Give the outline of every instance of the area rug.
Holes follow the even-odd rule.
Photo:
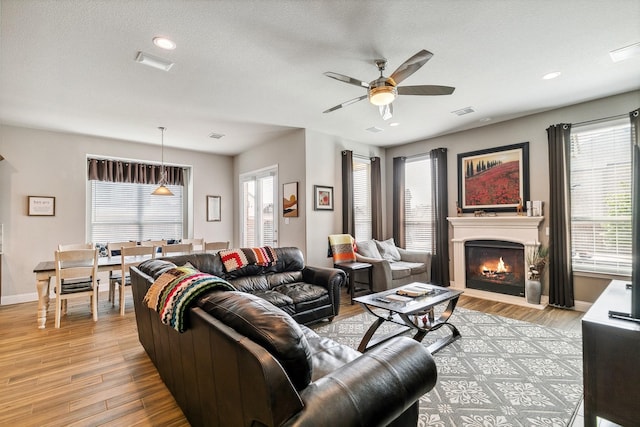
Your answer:
[[[547,327],[458,307],[449,320],[461,331],[463,337],[434,354],[438,372],[438,380],[434,389],[420,398],[419,426],[456,427],[567,426],[582,397],[582,353],[581,334]],[[318,334],[356,348],[374,318],[371,314],[364,313],[340,321],[314,328]],[[449,328],[442,328],[426,335],[422,345],[427,346],[447,332]],[[386,322],[376,334],[388,332],[397,325]]]

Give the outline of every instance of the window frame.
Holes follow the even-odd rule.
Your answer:
[[[354,229],[354,237],[356,241],[362,241],[371,240],[373,235],[372,202],[371,161],[369,158],[354,155],[352,159],[353,191],[353,207]],[[364,175],[366,183],[363,185],[357,185],[357,182],[361,181],[360,173]],[[358,201],[364,201],[364,204],[358,204]],[[363,236],[362,231],[366,231]]]

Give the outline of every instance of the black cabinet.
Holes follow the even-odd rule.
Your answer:
[[[608,314],[610,310],[629,313],[631,305],[631,290],[624,287],[627,282],[613,280],[585,315],[582,320],[583,350],[584,414],[584,423],[586,427],[596,426],[596,416],[624,426],[636,426],[640,424],[640,323],[609,318]]]

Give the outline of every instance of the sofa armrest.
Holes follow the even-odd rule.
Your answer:
[[[370,264],[373,266],[372,271],[373,291],[378,292],[386,290],[392,282],[392,274],[390,264],[388,260],[366,257],[356,253],[356,261]]]
[[[289,426],[315,426],[340,425],[379,426],[389,424],[435,386],[437,378],[436,364],[429,352],[419,343],[407,337],[397,337],[369,351],[358,358],[310,384],[301,394],[305,407],[284,425]]]
[[[333,268],[305,266],[302,271],[303,280],[307,283],[325,287],[328,289],[335,289],[339,290],[346,282],[346,274],[341,270]]]

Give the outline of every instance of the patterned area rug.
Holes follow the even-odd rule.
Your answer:
[[[436,387],[420,399],[420,412],[418,426],[492,427],[525,426],[567,426],[582,397],[582,347],[581,334],[547,327],[470,310],[459,307],[451,317],[451,321],[461,332],[462,337],[433,355],[439,372]],[[330,324],[314,328],[318,334],[356,348],[374,318],[370,314],[365,313]],[[449,330],[442,328],[427,335],[423,342],[426,347]],[[387,333],[396,326],[386,321],[376,334]]]

